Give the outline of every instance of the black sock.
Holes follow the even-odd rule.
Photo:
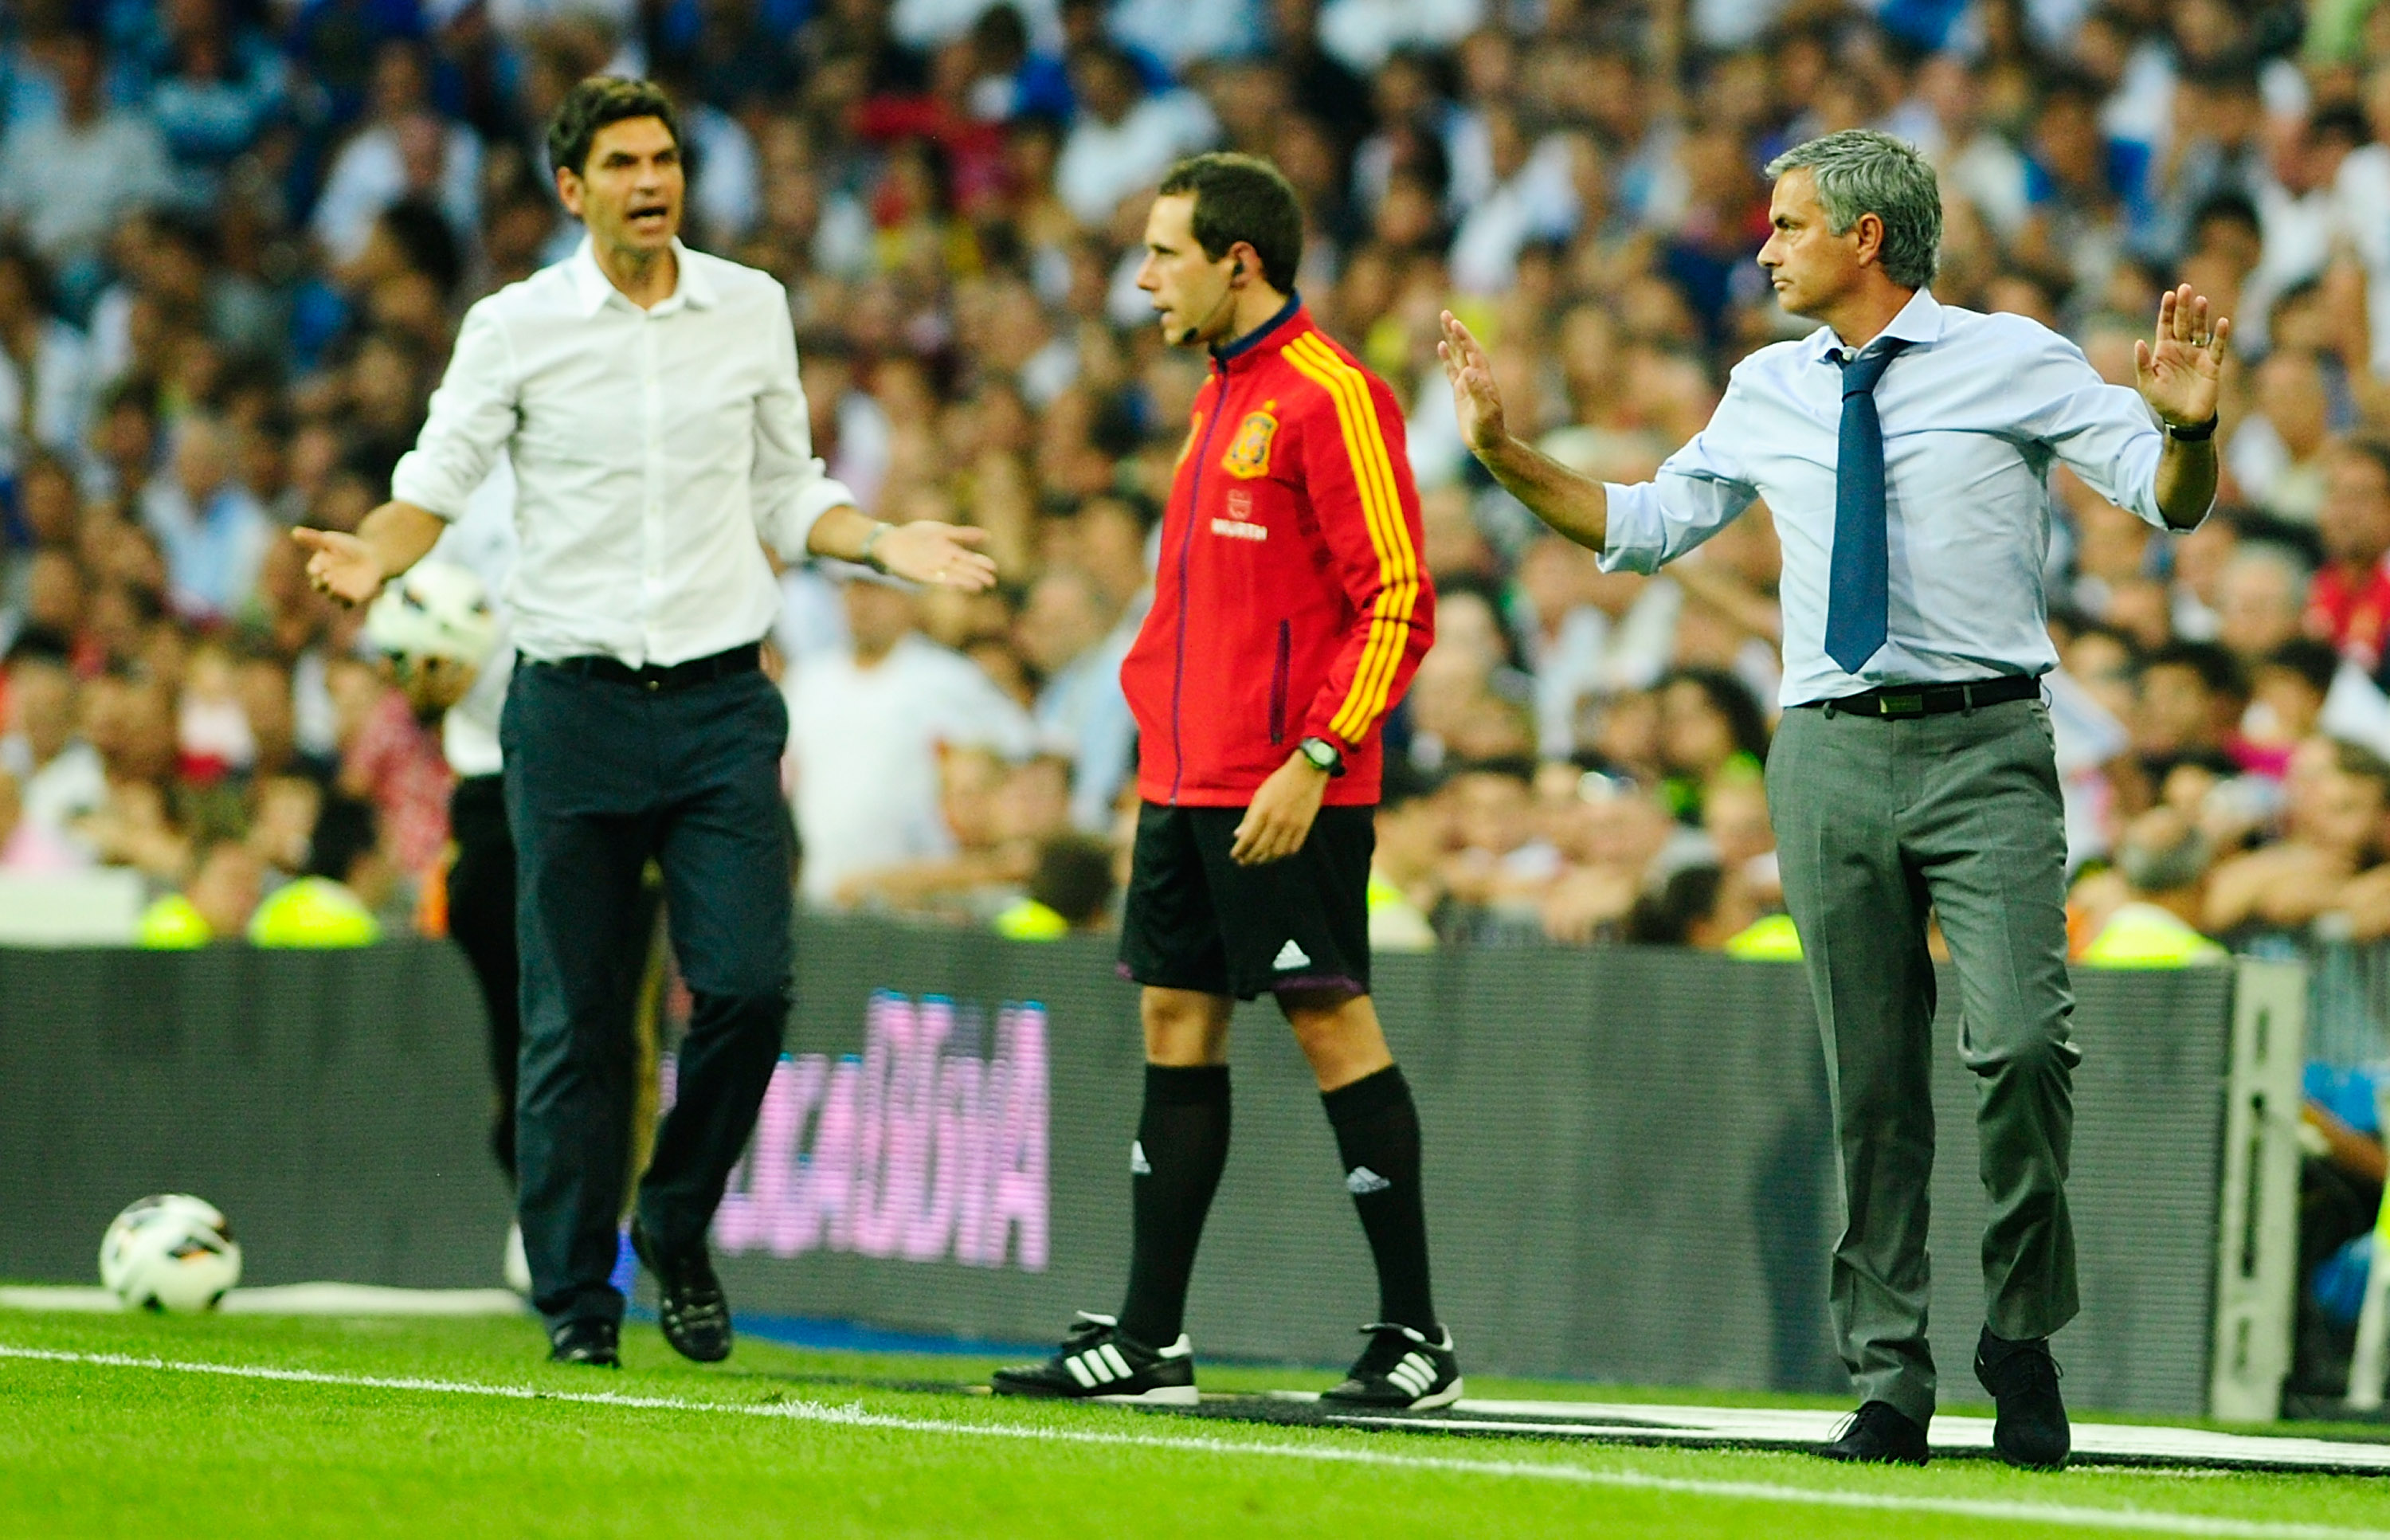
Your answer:
[[[1347,1173],[1345,1180],[1375,1258],[1381,1290],[1380,1319],[1433,1335],[1439,1328],[1431,1297],[1428,1247],[1420,1187],[1420,1130],[1414,1101],[1399,1066],[1391,1066],[1321,1097]]]
[[[1168,1348],[1181,1336],[1187,1294],[1202,1227],[1225,1165],[1230,1132],[1230,1086],[1227,1066],[1175,1067],[1148,1064],[1143,1111],[1132,1157],[1134,1242],[1129,1281],[1118,1325],[1123,1333],[1152,1347]]]

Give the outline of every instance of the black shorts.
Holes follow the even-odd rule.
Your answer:
[[[1148,802],[1140,808],[1119,956],[1124,973],[1141,984],[1247,998],[1281,991],[1368,992],[1368,887],[1374,845],[1373,807],[1323,806],[1301,851],[1279,861],[1255,866],[1238,866],[1228,854],[1244,809],[1231,807],[1167,807]]]

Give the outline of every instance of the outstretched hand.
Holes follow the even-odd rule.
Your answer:
[[[1472,454],[1482,456],[1500,445],[1508,436],[1503,405],[1486,351],[1452,312],[1445,311],[1440,315],[1441,334],[1436,351],[1450,385],[1464,443]]]
[[[2179,428],[2210,422],[2217,416],[2220,387],[2220,371],[2231,327],[2229,317],[2210,317],[2210,301],[2185,284],[2162,295],[2154,341],[2135,342],[2136,382],[2140,394],[2164,421]]]
[[[875,554],[887,573],[921,584],[977,594],[993,586],[996,580],[996,568],[992,557],[975,548],[987,539],[986,531],[933,520],[918,520],[893,527],[880,539]]]
[[[341,532],[298,526],[290,531],[291,537],[310,551],[305,569],[309,582],[317,591],[349,606],[368,602],[378,594],[388,576],[373,546],[356,535]]]

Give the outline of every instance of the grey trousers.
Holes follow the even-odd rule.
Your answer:
[[[2048,1336],[2078,1311],[2072,1229],[2064,1193],[2072,1128],[2071,995],[2065,962],[2062,819],[2047,707],[2023,699],[1932,717],[1885,719],[1805,707],[1786,712],[1768,758],[1767,784],[1787,904],[1804,945],[1831,1094],[1846,1225],[1831,1258],[1831,1307],[1839,1347],[1861,1400],[1884,1400],[1922,1425],[1935,1407],[1935,1373],[1926,1337],[1930,1273],[1926,1243],[1934,1133],[1930,1074],[1936,981],[1925,937],[1929,910],[1940,918],[1961,997],[1960,1060],[1977,1076],[1980,1172],[1990,1207],[1982,1249],[1987,1325],[2006,1340]]]

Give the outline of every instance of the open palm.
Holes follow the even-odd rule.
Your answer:
[[[2231,327],[2229,317],[2215,317],[2211,326],[2210,301],[2185,284],[2162,295],[2154,341],[2137,341],[2135,349],[2136,382],[2142,396],[2165,421],[2177,427],[2206,423],[2216,417],[2220,389],[2220,371]]]

